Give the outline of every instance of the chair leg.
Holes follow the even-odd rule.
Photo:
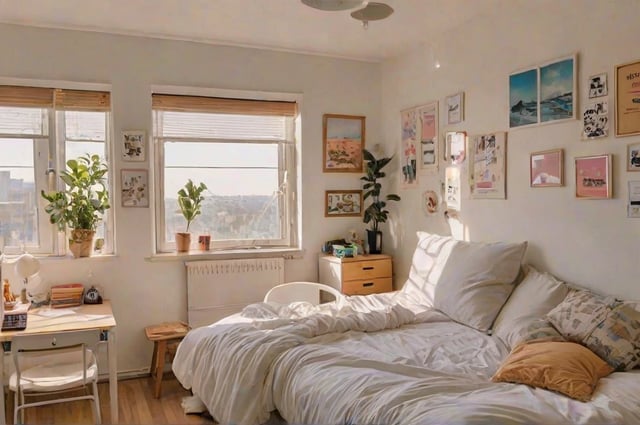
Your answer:
[[[158,350],[156,358],[156,371],[155,394],[155,398],[160,398],[161,390],[161,386],[164,370],[164,365],[166,352],[167,340],[163,340],[158,342]]]
[[[101,414],[99,396],[98,391],[97,380],[94,380],[92,384],[93,392],[93,407],[95,423],[99,425],[102,423],[101,418]]]

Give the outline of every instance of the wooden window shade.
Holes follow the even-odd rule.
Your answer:
[[[36,87],[14,86],[4,86],[0,85],[0,106],[54,108],[61,110],[100,111],[108,111],[110,108],[110,93],[97,91],[75,90],[60,89]]]
[[[296,102],[253,100],[210,97],[178,95],[156,94],[152,94],[152,108],[155,110],[160,110],[186,112],[198,112],[228,114],[245,115],[293,116],[297,114],[297,106]]]
[[[16,86],[0,85],[0,106],[13,107],[41,107],[48,108],[53,106],[53,89],[49,88],[30,87]]]
[[[108,92],[77,90],[55,89],[55,99],[54,103],[55,109],[60,110],[91,111],[110,111],[110,92]]]

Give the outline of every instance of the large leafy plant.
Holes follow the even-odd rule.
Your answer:
[[[208,187],[202,182],[196,186],[190,178],[183,188],[178,191],[178,203],[182,213],[187,222],[186,232],[188,233],[191,222],[199,215],[201,214],[201,204],[204,199],[203,193]]]
[[[50,217],[50,222],[57,225],[60,230],[65,230],[66,228],[75,229],[95,230],[106,210],[110,208],[109,199],[105,176],[108,171],[107,165],[101,161],[99,156],[86,154],[75,159],[68,160],[66,164],[67,169],[60,172],[60,177],[66,185],[65,190],[48,192],[41,191],[41,196],[49,202],[45,207],[45,211]]]
[[[365,175],[359,179],[364,181],[363,188],[363,200],[371,199],[370,205],[365,209],[363,220],[364,223],[370,224],[370,230],[377,232],[379,227],[379,223],[383,223],[387,221],[389,212],[386,208],[387,204],[386,201],[400,201],[401,198],[395,194],[388,194],[382,199],[381,194],[382,184],[377,181],[387,175],[381,170],[391,161],[393,157],[385,157],[378,159],[371,153],[365,149],[363,152],[366,163]]]

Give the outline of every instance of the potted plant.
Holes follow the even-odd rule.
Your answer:
[[[107,165],[101,161],[98,155],[86,154],[75,159],[68,160],[66,164],[67,169],[60,172],[60,177],[67,187],[62,191],[41,192],[42,197],[50,202],[44,207],[45,211],[50,217],[50,222],[57,225],[60,231],[69,230],[69,248],[75,257],[87,257],[91,255],[96,228],[106,210],[110,208],[109,199],[105,176],[108,170]]]
[[[204,199],[203,193],[208,187],[202,182],[197,185],[196,186],[190,178],[183,188],[178,191],[178,203],[181,211],[187,223],[186,230],[185,232],[177,232],[175,236],[177,252],[188,252],[191,244],[191,235],[189,232],[189,228],[191,223],[197,216],[201,214],[201,204]]]
[[[365,209],[364,213],[363,222],[369,224],[370,228],[367,231],[367,237],[370,254],[377,254],[381,253],[382,245],[382,233],[379,229],[379,224],[387,221],[389,212],[386,208],[387,203],[381,197],[381,191],[382,185],[377,181],[386,175],[382,170],[391,160],[394,157],[385,157],[378,159],[371,153],[365,149],[363,152],[366,163],[365,175],[359,179],[364,182],[363,189],[363,200],[371,198],[371,204]],[[389,194],[384,198],[387,201],[398,201],[402,198],[395,194]]]

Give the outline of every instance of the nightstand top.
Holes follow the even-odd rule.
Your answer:
[[[385,260],[393,258],[389,255],[385,254],[379,254],[359,255],[355,257],[345,257],[341,258],[331,255],[321,254],[321,258],[329,261],[341,263],[357,262],[362,261],[370,261]]]

